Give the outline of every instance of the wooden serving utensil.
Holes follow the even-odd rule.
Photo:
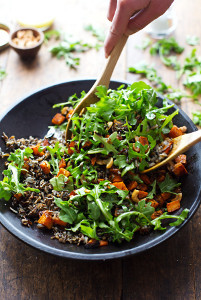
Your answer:
[[[197,143],[201,141],[201,130],[199,130],[197,131],[179,136],[173,139],[173,147],[167,158],[160,162],[156,164],[152,167],[143,171],[142,172],[142,173],[146,173],[156,169],[166,164],[170,161],[177,157],[178,155],[183,153],[185,152],[191,147]]]
[[[71,137],[71,133],[70,129],[72,121],[72,117],[75,113],[79,114],[83,109],[97,102],[99,99],[95,94],[97,86],[102,85],[106,86],[108,88],[112,74],[117,62],[120,55],[129,36],[123,35],[112,51],[111,54],[107,60],[106,64],[101,74],[87,94],[85,96],[78,104],[75,108],[73,113],[67,124],[66,131],[66,141],[70,139]]]

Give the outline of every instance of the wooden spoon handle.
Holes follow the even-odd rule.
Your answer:
[[[108,88],[112,74],[117,62],[120,55],[129,36],[123,35],[122,36],[112,51],[111,54],[107,60],[106,64],[101,74],[96,81],[92,87],[82,100],[81,100],[75,108],[73,113],[71,117],[68,122],[66,129],[66,140],[70,138],[71,134],[70,133],[71,119],[74,114],[77,113],[79,114],[82,110],[83,109],[98,101],[99,99],[95,94],[97,86],[102,85],[106,86]]]
[[[197,143],[201,141],[201,130],[199,130],[194,132],[186,134],[174,139],[174,143],[177,148],[177,152],[180,154],[182,151],[183,153],[185,152],[191,147]],[[174,146],[173,149],[174,151]],[[178,143],[178,147],[177,145]]]
[[[102,73],[95,83],[97,85],[95,86],[101,85],[105,85],[107,88],[109,85],[111,76],[121,53],[127,41],[128,37],[129,36],[123,35],[122,36],[117,44],[112,51],[106,63],[105,67],[102,72]]]

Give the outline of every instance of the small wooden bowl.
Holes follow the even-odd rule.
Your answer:
[[[30,58],[34,58],[37,54],[44,40],[44,36],[43,32],[35,28],[31,28],[25,27],[27,28],[20,28],[10,34],[9,44],[11,48],[17,52],[20,56],[22,58],[26,58],[26,59]],[[33,33],[34,37],[38,37],[39,36],[40,38],[34,46],[24,46],[24,47],[17,45],[14,41],[13,43],[13,39],[17,37],[17,33],[22,30],[25,31],[31,30]]]

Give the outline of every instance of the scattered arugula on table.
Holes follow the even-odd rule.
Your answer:
[[[99,42],[104,42],[105,38],[105,35],[102,29],[94,27],[92,24],[88,24],[90,25],[85,26],[85,30],[88,31],[89,31],[93,34],[92,35],[96,37]]]
[[[44,33],[44,42],[46,42],[46,43],[53,37],[57,40],[59,40],[61,37],[61,31],[54,29],[50,30],[49,30]]]
[[[152,40],[149,38],[147,37],[143,39],[141,44],[140,45],[136,45],[137,50],[138,49],[145,50],[152,44]]]
[[[0,81],[1,81],[5,78],[7,74],[5,70],[0,67]]]
[[[175,70],[179,70],[181,67],[179,62],[177,56],[173,55],[170,54],[174,53],[176,54],[180,54],[183,52],[184,48],[180,46],[177,42],[174,37],[171,37],[167,39],[163,39],[156,42],[151,46],[150,50],[150,54],[153,55],[159,54],[159,56],[161,60],[165,65],[174,69]]]
[[[199,37],[194,35],[190,36],[188,35],[186,38],[186,40],[187,44],[191,46],[195,46],[199,45],[200,41]]]
[[[65,61],[68,66],[75,69],[80,63],[80,58],[75,55],[75,54],[88,51],[88,50],[92,48],[92,47],[90,44],[82,42],[81,40],[77,40],[70,36],[64,38],[64,39],[59,42],[59,44],[54,46],[50,48],[50,52],[59,59],[63,57]]]
[[[192,119],[195,125],[197,125],[201,126],[201,111],[194,111],[196,112],[192,112]]]

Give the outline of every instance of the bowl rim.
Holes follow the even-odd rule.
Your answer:
[[[44,41],[44,33],[40,30],[34,27],[21,27],[17,29],[11,32],[10,31],[9,41],[9,45],[13,48],[14,48],[25,51],[34,49],[40,46]],[[35,46],[29,47],[21,47],[15,44],[12,40],[15,34],[19,31],[21,30],[32,30],[33,32],[37,32],[37,33],[40,37],[40,39]]]
[[[130,249],[122,250],[115,252],[95,254],[77,253],[52,247],[37,241],[28,235],[19,230],[11,223],[10,223],[0,211],[0,222],[3,226],[6,229],[15,237],[29,246],[33,248],[41,251],[48,254],[63,258],[89,261],[94,260],[92,261],[102,260],[102,261],[122,258],[128,256],[135,255],[146,251],[166,241],[171,238],[181,229],[188,223],[193,216],[197,210],[200,204],[201,200],[201,186],[199,192],[193,203],[187,217],[182,224],[176,227],[172,227],[167,230],[153,240],[146,243],[146,247],[144,244]],[[81,78],[82,79],[76,79],[63,82],[59,82],[52,85],[48,85],[40,88],[22,97],[17,101],[10,106],[4,113],[0,115],[0,123],[6,115],[19,104],[24,101],[29,97],[37,94],[54,87],[72,83],[77,82],[91,81],[93,85],[96,79],[92,78],[85,79]],[[198,130],[188,115],[175,104],[174,105],[175,109],[179,109],[180,114],[192,125],[194,131]],[[110,82],[129,85],[133,83],[125,80],[115,80],[115,79]],[[165,97],[160,94],[157,95],[162,99]],[[169,99],[168,101],[173,104]]]

